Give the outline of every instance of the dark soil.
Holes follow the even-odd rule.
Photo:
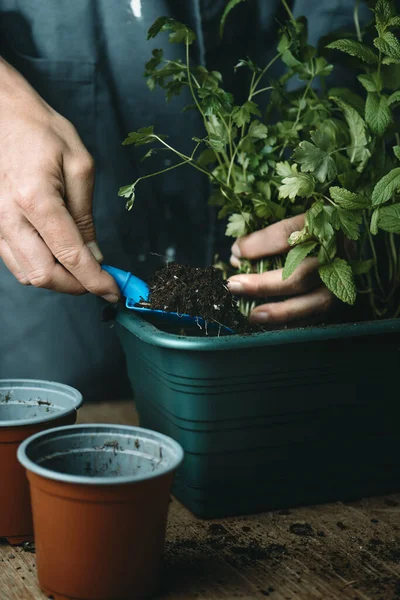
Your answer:
[[[150,293],[149,300],[151,308],[181,314],[185,314],[195,317],[202,317],[206,322],[219,324],[228,327],[237,333],[244,334],[260,331],[259,327],[252,326],[240,312],[234,299],[227,286],[227,281],[223,279],[221,272],[213,267],[200,268],[172,263],[168,263],[155,272],[149,282]]]

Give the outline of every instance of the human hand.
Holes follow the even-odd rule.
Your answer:
[[[334,302],[334,296],[321,281],[318,274],[318,258],[310,257],[305,259],[288,279],[282,280],[283,269],[272,270],[261,274],[253,274],[233,275],[228,282],[228,287],[234,295],[260,298],[264,297],[291,296],[283,301],[269,302],[256,307],[250,314],[250,321],[259,324],[283,324],[295,321],[300,322],[315,322],[321,319],[331,308]],[[275,223],[264,229],[238,239],[232,246],[231,264],[236,268],[240,266],[240,258],[255,259],[287,253],[290,249],[287,239],[293,232],[301,230],[304,226],[304,214]]]
[[[94,182],[94,166],[92,158],[84,146],[72,124],[48,106],[20,74],[0,58],[0,180],[1,184],[0,205],[0,256],[13,275],[23,284],[73,294],[81,294],[88,291],[115,303],[118,299],[119,291],[114,279],[100,267],[101,253],[96,242],[92,213],[92,198]]]

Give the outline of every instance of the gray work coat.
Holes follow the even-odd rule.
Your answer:
[[[137,152],[120,144],[128,132],[153,124],[157,131],[168,134],[170,143],[185,151],[191,148],[191,136],[202,132],[196,111],[181,112],[189,97],[176,98],[168,105],[162,91],[149,92],[143,77],[143,67],[154,47],[164,47],[167,57],[181,57],[181,45],[167,43],[166,37],[146,42],[146,31],[159,15],[170,15],[192,26],[198,35],[194,58],[224,72],[227,87],[236,87],[232,67],[237,59],[249,55],[261,65],[275,52],[278,22],[286,19],[279,0],[252,0],[238,6],[230,16],[223,43],[218,38],[218,23],[225,0],[0,0],[0,51],[28,80],[50,105],[73,123],[96,162],[96,183],[94,199],[94,213],[99,243],[108,264],[131,270],[143,278],[160,263],[159,255],[198,265],[210,263],[217,248],[220,229],[207,203],[208,184],[205,178],[188,167],[145,182],[138,187],[135,207],[129,214],[117,194],[118,187],[130,183],[155,164],[140,163]],[[90,295],[73,297],[20,285],[0,261],[0,378],[29,377],[56,380],[77,386],[88,400],[129,395],[123,355],[112,326],[101,319],[104,302]],[[320,35],[351,23],[352,0],[297,0],[293,9],[296,14],[306,14],[310,19],[310,42],[316,43]],[[163,167],[169,157],[157,158]]]

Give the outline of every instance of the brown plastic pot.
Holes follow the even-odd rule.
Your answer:
[[[28,483],[25,472],[17,459],[17,448],[22,441],[36,433],[55,426],[72,424],[76,421],[77,409],[82,403],[82,396],[76,389],[54,382],[22,379],[18,380],[0,380],[0,485],[1,489],[0,500],[0,538],[6,538],[11,545],[33,540],[33,526]]]
[[[170,491],[174,473],[183,458],[183,450],[175,441],[161,434],[140,428],[116,425],[82,425],[54,429],[37,434],[24,442],[18,450],[18,459],[27,470],[31,489],[39,583],[44,592],[57,600],[126,600],[150,598],[159,587]]]

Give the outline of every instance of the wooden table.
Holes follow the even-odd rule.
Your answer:
[[[400,597],[400,494],[367,499],[352,503],[340,503],[287,510],[250,516],[207,521],[198,520],[175,499],[171,504],[166,546],[165,590],[161,597],[165,600],[206,600],[233,599],[308,600],[393,600]],[[45,598],[36,584],[35,555],[19,547],[15,549],[3,543],[0,547],[0,600],[41,600]],[[131,401],[84,406],[79,413],[79,422],[107,422],[137,424],[137,417]]]

